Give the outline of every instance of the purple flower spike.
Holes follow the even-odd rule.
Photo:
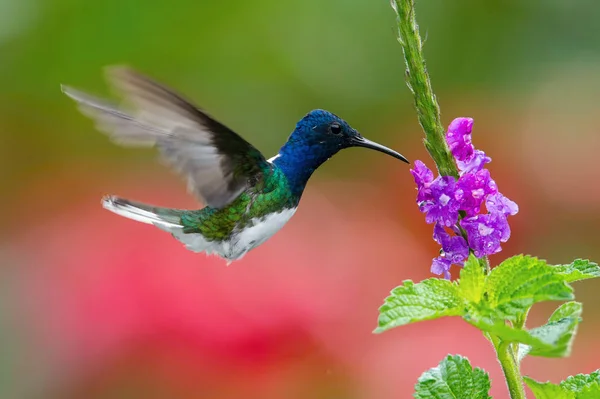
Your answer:
[[[457,165],[461,176],[467,173],[474,173],[479,171],[483,169],[484,165],[491,162],[491,158],[486,155],[483,151],[479,150],[474,150],[473,154],[470,157],[463,160],[457,160]]]
[[[473,118],[465,118],[461,117],[453,120],[450,124],[446,136],[446,140],[453,155],[457,161],[464,161],[471,158],[474,152],[474,148],[471,142],[471,134],[473,123]]]
[[[455,197],[455,189],[456,183],[454,177],[450,176],[439,176],[430,184],[427,190],[423,192],[419,191],[418,203],[420,211],[426,214],[426,222],[430,224],[436,222],[438,222],[446,226],[450,227],[458,221],[458,212],[460,204]]]
[[[517,204],[498,192],[493,195],[488,196],[486,200],[486,207],[489,213],[494,213],[498,212],[507,215],[514,215],[518,213],[519,209]]]
[[[456,199],[460,202],[460,210],[464,210],[468,216],[473,216],[479,213],[481,208],[481,205],[489,194],[493,194],[497,193],[497,186],[494,180],[491,179],[489,170],[484,169],[475,173],[471,173],[461,176],[457,183],[455,195]]]
[[[437,257],[439,258],[434,258],[431,267],[430,271],[434,274],[439,275],[443,274],[445,279],[450,280],[451,276],[449,270],[451,266],[451,262],[447,259],[443,257]]]
[[[465,239],[461,236],[452,236],[448,233],[446,231],[443,226],[438,223],[435,224],[433,236],[434,240],[442,246],[443,257],[453,264],[463,266],[469,255],[469,248]]]
[[[418,189],[417,201],[420,211],[426,214],[426,222],[430,224],[434,223],[433,239],[442,246],[439,256],[432,260],[431,272],[450,280],[450,269],[452,265],[464,266],[471,250],[479,258],[501,252],[501,244],[509,239],[511,231],[506,217],[517,214],[519,209],[516,203],[510,200],[498,192],[498,188],[485,165],[491,162],[491,158],[484,152],[473,147],[471,135],[473,124],[473,118],[460,117],[453,120],[448,127],[446,140],[458,168],[459,176],[458,180],[451,176],[438,176],[434,179],[434,173],[422,161],[415,161],[415,166],[411,171]],[[481,205],[485,202],[487,214],[482,214]],[[464,217],[459,223],[459,210]]]
[[[463,219],[460,223],[467,233],[469,246],[474,252],[475,256],[479,258],[499,252],[501,249],[500,242],[506,242],[510,236],[510,228],[505,215],[501,213],[490,213],[488,214],[478,215]]]

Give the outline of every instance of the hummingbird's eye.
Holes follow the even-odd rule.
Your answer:
[[[340,124],[334,122],[330,125],[330,129],[333,134],[339,134],[342,132],[342,128],[340,125]]]

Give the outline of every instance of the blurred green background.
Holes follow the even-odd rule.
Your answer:
[[[325,108],[345,118],[366,136],[432,166],[421,144],[422,136],[404,80],[402,54],[395,38],[394,15],[386,0],[222,1],[152,1],[0,0],[0,313],[0,398],[408,398],[419,375],[449,353],[460,353],[491,373],[494,397],[508,397],[492,348],[478,332],[453,318],[424,323],[373,336],[378,307],[389,290],[405,279],[419,280],[429,276],[429,266],[438,249],[415,204],[415,188],[406,166],[378,153],[357,149],[345,151],[323,166],[311,180],[296,216],[278,235],[227,269],[221,260],[190,253],[161,231],[114,216],[99,207],[100,196],[109,193],[166,206],[195,208],[181,180],[155,160],[155,152],[119,148],[108,142],[59,90],[62,83],[104,94],[103,66],[126,63],[177,89],[271,156],[277,152],[298,119],[312,108]],[[600,259],[600,169],[596,161],[600,143],[600,2],[589,0],[429,1],[417,2],[428,65],[446,124],[457,115],[474,117],[474,144],[492,156],[491,170],[503,193],[520,204],[521,212],[512,219],[513,237],[491,261],[525,251],[557,264],[578,257]],[[584,321],[569,360],[527,358],[522,370],[536,379],[558,382],[567,375],[599,368],[597,281],[577,283],[577,297],[584,302]],[[541,324],[556,304],[543,304],[532,313],[531,325]]]

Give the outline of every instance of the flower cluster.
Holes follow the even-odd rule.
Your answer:
[[[451,176],[439,176],[435,178],[433,172],[422,162],[417,160],[411,172],[418,187],[417,201],[420,211],[426,214],[426,223],[435,223],[433,238],[442,247],[440,256],[432,260],[431,272],[450,278],[449,268],[454,264],[463,266],[469,254],[469,248],[479,258],[499,252],[501,248],[500,243],[507,241],[510,236],[510,228],[506,217],[518,213],[518,205],[499,193],[497,185],[490,175],[490,171],[483,167],[492,160],[483,151],[475,149],[471,142],[472,118],[456,118],[449,126],[446,136],[446,140],[456,162],[459,172],[458,180]],[[480,213],[483,203],[488,213]]]

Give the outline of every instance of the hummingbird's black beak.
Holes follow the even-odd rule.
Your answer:
[[[372,149],[389,155],[400,160],[410,164],[409,160],[405,157],[399,153],[389,148],[360,136],[356,136],[351,139],[352,146],[362,147]]]

